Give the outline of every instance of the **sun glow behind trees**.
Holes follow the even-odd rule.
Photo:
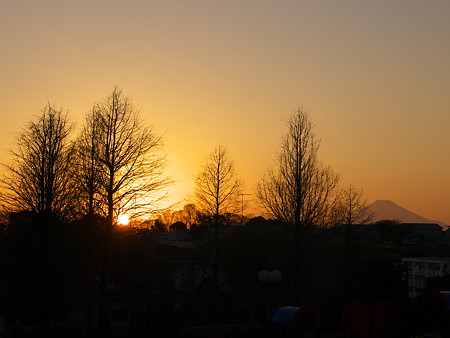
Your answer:
[[[173,178],[193,189],[190,176],[197,171],[203,156],[213,144],[223,144],[230,150],[248,187],[255,186],[257,177],[270,165],[282,131],[282,120],[300,103],[312,112],[324,142],[321,152],[324,160],[342,174],[343,183],[363,187],[370,200],[392,199],[429,217],[448,219],[449,166],[447,128],[450,122],[448,93],[450,70],[447,66],[450,50],[449,19],[450,1],[397,1],[363,2],[352,0],[345,3],[329,1],[289,1],[282,6],[272,1],[251,2],[229,1],[162,2],[146,1],[114,2],[114,6],[103,6],[103,2],[72,1],[69,10],[65,2],[46,1],[42,2],[3,2],[0,22],[4,33],[1,72],[4,80],[0,85],[2,90],[0,143],[6,147],[14,141],[14,132],[45,99],[68,108],[75,122],[91,107],[91,103],[113,84],[118,83],[131,94],[149,120],[165,132],[174,171],[186,173]],[[179,201],[193,190],[184,188]],[[58,47],[58,58],[53,57],[55,43]],[[2,163],[9,154],[0,152]],[[116,41],[126,44],[118,50]]]
[[[128,225],[130,222],[129,216],[125,214],[122,214],[118,216],[117,221],[118,224],[124,226]]]

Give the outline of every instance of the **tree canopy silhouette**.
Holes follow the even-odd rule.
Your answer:
[[[243,189],[243,183],[239,178],[234,164],[226,148],[218,146],[207,156],[203,166],[196,178],[196,186],[195,195],[196,205],[202,212],[211,217],[214,223],[219,223],[219,216],[239,211],[240,204],[239,197]]]
[[[119,88],[115,87],[110,95],[100,102],[95,104],[87,116],[83,130],[78,142],[78,160],[80,180],[80,189],[83,193],[85,212],[90,213],[97,213],[107,218],[110,228],[114,225],[119,214],[125,213],[132,217],[152,213],[156,210],[160,201],[165,195],[163,189],[171,183],[171,179],[165,174],[166,161],[162,153],[162,138],[151,127],[145,126],[130,98],[126,97]]]
[[[164,174],[165,160],[161,153],[162,142],[161,136],[157,135],[151,127],[145,126],[131,100],[125,96],[119,88],[115,87],[110,95],[100,102],[95,104],[87,117],[83,131],[79,141],[78,161],[81,186],[80,190],[86,206],[85,210],[89,214],[96,213],[104,217],[101,268],[99,274],[99,331],[100,337],[109,337],[111,328],[111,302],[108,290],[111,283],[109,276],[111,260],[112,231],[117,223],[117,217],[121,214],[126,214],[132,217],[153,212],[157,207],[157,202],[164,196],[157,194],[172,181]]]
[[[256,193],[260,201],[271,217],[297,225],[322,224],[328,216],[331,207],[332,195],[336,189],[339,177],[328,166],[324,166],[318,159],[318,153],[320,141],[313,132],[313,125],[309,114],[304,109],[299,109],[285,122],[287,131],[282,140],[281,147],[275,162],[275,167],[268,169],[257,185]]]
[[[339,190],[336,201],[333,206],[332,217],[333,224],[344,224],[348,225],[357,224],[364,224],[374,220],[375,214],[368,209],[368,203],[363,191],[363,190],[355,188],[352,184]]]
[[[11,151],[12,158],[9,164],[5,165],[7,174],[1,179],[3,190],[2,196],[7,208],[12,212],[29,211],[46,216],[56,216],[63,219],[71,218],[75,199],[75,191],[71,174],[74,156],[74,150],[73,143],[69,139],[74,126],[68,122],[67,114],[61,108],[57,108],[49,103],[41,109],[40,115],[35,116],[20,133],[17,139],[17,148]]]
[[[215,246],[214,265],[214,273],[213,277],[216,282],[219,276],[219,262],[220,258],[219,237],[218,228],[222,218],[228,213],[232,213],[237,211],[239,207],[239,197],[242,192],[243,186],[243,182],[238,178],[234,163],[225,147],[218,146],[207,156],[204,164],[196,179],[196,189],[195,194],[197,207],[214,223],[214,242]]]

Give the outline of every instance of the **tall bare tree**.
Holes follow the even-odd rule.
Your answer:
[[[332,196],[335,191],[339,177],[328,167],[321,164],[318,159],[318,152],[320,145],[320,140],[315,136],[310,116],[305,110],[299,109],[285,122],[288,131],[283,138],[280,151],[277,157],[275,167],[268,170],[257,185],[256,193],[260,201],[271,217],[302,226],[323,223],[330,211]]]
[[[67,219],[71,217],[73,208],[75,191],[70,174],[73,162],[74,147],[69,138],[74,126],[68,122],[67,113],[61,108],[57,108],[48,103],[34,119],[30,121],[25,129],[18,136],[16,149],[11,151],[12,159],[10,163],[6,165],[6,174],[1,180],[4,203],[11,211],[21,211],[26,210],[42,216],[55,216],[61,219]]]
[[[203,166],[196,178],[196,186],[195,195],[196,205],[201,212],[208,216],[213,220],[214,228],[215,255],[214,262],[214,278],[217,282],[219,273],[219,238],[218,229],[221,217],[228,213],[234,213],[239,211],[240,203],[240,195],[243,190],[243,183],[239,178],[233,161],[225,147],[218,146],[207,156]]]
[[[228,213],[234,213],[240,211],[240,195],[243,190],[243,183],[239,178],[234,164],[226,148],[218,146],[208,155],[202,168],[196,178],[196,186],[195,195],[196,205],[200,211],[211,217],[216,225],[220,221],[220,217]]]
[[[358,189],[352,185],[346,187],[341,189],[337,195],[337,199],[333,206],[332,218],[333,224],[343,224],[347,225],[358,224],[364,224],[374,220],[375,214],[368,209],[368,202],[362,189]]]
[[[9,280],[11,291],[23,310],[32,314],[34,309],[39,309],[39,316],[34,317],[37,323],[36,327],[43,337],[49,337],[54,312],[64,294],[61,282],[64,280],[65,274],[59,267],[64,266],[65,260],[55,256],[53,250],[58,247],[62,222],[72,218],[76,191],[72,183],[71,170],[73,162],[73,144],[69,138],[73,127],[62,108],[57,108],[49,103],[28,124],[18,135],[16,148],[11,151],[11,162],[6,167],[6,174],[1,180],[3,202],[11,217],[9,217],[10,233],[8,255],[9,262],[20,266],[19,270],[13,269],[12,274],[13,278]],[[17,227],[23,227],[26,231],[17,231]]]
[[[87,116],[83,130],[78,142],[78,160],[80,180],[86,207],[88,213],[97,213],[107,218],[110,228],[115,225],[118,215],[125,213],[131,217],[143,216],[154,212],[165,195],[163,190],[171,183],[171,179],[165,174],[166,161],[161,151],[163,146],[161,136],[156,134],[152,127],[145,126],[131,100],[125,96],[119,88],[115,87],[112,93],[102,101],[94,105],[91,111]]]
[[[104,239],[100,278],[99,313],[99,331],[101,337],[108,337],[110,333],[110,306],[108,292],[110,263],[111,235],[113,229],[117,223],[117,217],[121,214],[126,214],[133,217],[154,211],[164,195],[162,191],[171,181],[169,177],[164,174],[165,160],[161,153],[162,141],[161,137],[150,127],[145,126],[131,100],[125,96],[119,88],[115,87],[110,95],[100,102],[94,105],[86,120],[79,147],[79,162],[85,176],[82,182],[88,212],[98,213],[106,220],[104,224]]]

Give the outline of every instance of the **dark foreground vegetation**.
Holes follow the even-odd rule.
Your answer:
[[[111,238],[111,252],[106,301],[111,309],[111,337],[208,337],[287,336],[292,333],[344,337],[346,329],[354,331],[353,337],[383,337],[413,337],[421,333],[433,334],[437,337],[447,337],[449,332],[448,310],[438,292],[416,300],[409,300],[404,268],[401,263],[402,255],[440,255],[448,249],[439,245],[421,246],[392,246],[358,237],[345,226],[331,229],[313,227],[299,228],[286,223],[271,221],[259,217],[250,220],[244,225],[224,225],[219,227],[219,246],[217,251],[213,227],[208,224],[193,224],[189,230],[179,224],[173,231],[161,231],[158,227],[146,225],[114,228]],[[53,219],[41,219],[31,212],[12,213],[2,230],[0,246],[2,279],[0,304],[3,337],[96,337],[98,330],[99,278],[103,253],[98,244],[102,239],[101,218],[90,218],[66,223]],[[295,315],[286,314],[271,317],[271,312],[281,306],[299,307],[305,311]],[[434,281],[434,286],[443,289],[448,285],[448,275]],[[218,280],[213,277],[216,260],[219,264]]]

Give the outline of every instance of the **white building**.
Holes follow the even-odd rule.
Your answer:
[[[436,257],[417,257],[413,258],[403,258],[402,262],[406,269],[407,267],[408,294],[411,299],[421,295],[425,289],[427,279],[433,277],[438,277],[450,273],[450,258]]]

